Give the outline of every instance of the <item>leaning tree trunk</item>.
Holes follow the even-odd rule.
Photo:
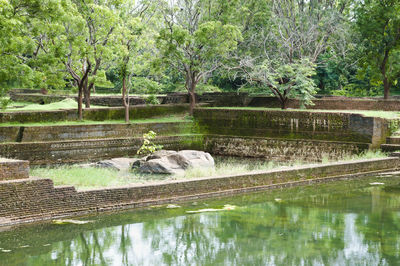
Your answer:
[[[122,94],[123,101],[123,105],[125,108],[125,122],[128,123],[129,123],[130,118],[129,117],[129,106],[130,104],[129,99],[129,95],[127,91],[126,84],[126,78],[124,75],[123,80],[122,89],[123,96]]]

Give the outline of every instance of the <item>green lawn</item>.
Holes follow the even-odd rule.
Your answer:
[[[12,102],[8,105],[6,109],[0,111],[7,112],[28,111],[50,111],[54,110],[73,109],[77,109],[78,107],[78,103],[73,99],[67,99],[60,101],[47,104],[25,103],[27,102]],[[103,106],[98,106],[92,105],[93,108],[106,108]]]
[[[125,120],[107,120],[101,121],[83,120],[81,121],[66,121],[46,122],[42,122],[22,123],[16,122],[0,123],[0,127],[13,126],[41,126],[74,125],[84,125],[107,124],[125,124]],[[188,117],[181,115],[172,115],[168,116],[144,119],[131,119],[130,122],[131,124],[148,123],[159,123],[182,122],[187,122],[192,121],[190,117]]]
[[[335,113],[348,113],[361,114],[365,116],[372,117],[377,117],[389,119],[395,119],[400,118],[400,112],[394,111],[381,111],[353,110],[334,110],[302,109],[289,109],[283,110],[279,108],[275,108],[253,107],[205,107],[203,108],[212,109],[220,109],[241,110],[261,110],[266,111],[264,110],[283,111],[289,111],[310,112],[314,112]]]

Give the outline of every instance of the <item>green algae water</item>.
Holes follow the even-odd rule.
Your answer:
[[[0,233],[0,265],[400,265],[400,176],[379,176],[317,185],[276,190],[181,204],[179,208],[154,207],[131,211],[78,218],[94,222],[82,225],[59,225],[44,223],[2,229]],[[236,205],[236,209],[190,214],[186,212],[202,209],[222,208],[225,204]]]

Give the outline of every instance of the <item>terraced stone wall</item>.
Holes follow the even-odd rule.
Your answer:
[[[144,141],[140,136],[135,138],[117,138],[99,139],[77,140],[53,141],[21,143],[6,143],[0,144],[0,156],[8,158],[15,158],[23,160],[29,160],[32,165],[43,165],[69,163],[78,163],[97,160],[129,156],[134,156]],[[153,142],[163,145],[165,149],[181,150],[182,149],[203,149],[203,140],[202,136],[191,135],[187,136],[160,136]]]
[[[0,142],[32,142],[77,140],[90,139],[119,138],[139,137],[151,130],[155,132],[159,135],[169,135],[186,134],[191,133],[192,123],[188,122],[171,122],[167,123],[146,123],[124,124],[109,124],[75,125],[42,126],[14,126],[0,127]]]
[[[369,143],[375,148],[385,141],[386,137],[390,134],[389,121],[381,118],[371,117],[367,117],[357,114],[325,112],[292,111],[256,110],[245,110],[217,108],[197,108],[194,112],[194,116],[199,126],[202,133],[214,135],[241,136],[246,136],[295,140],[295,139],[320,140],[342,142]]]
[[[0,158],[0,181],[15,179],[22,179],[29,178],[29,161],[15,160],[3,158]]]
[[[300,140],[280,139],[253,137],[227,136],[207,135],[204,140],[205,150],[216,155],[263,158],[275,161],[294,161],[294,160],[310,162],[321,161],[328,159],[333,161],[350,156],[355,154],[359,154],[369,148],[369,144],[365,143],[340,142],[313,140]]]
[[[11,122],[18,123],[40,122],[44,121],[48,122],[59,121],[73,121],[78,120],[77,110],[71,109],[67,110],[47,111],[27,111],[5,112],[0,112],[0,123],[7,123]],[[187,104],[177,104],[171,105],[165,104],[167,105],[152,105],[132,106],[130,109],[130,117],[132,118],[139,119],[176,114],[183,114],[188,111],[189,105]],[[99,108],[83,109],[83,118],[87,120],[101,121],[108,120],[124,120],[124,107],[111,107],[109,108]]]
[[[392,111],[400,111],[400,100],[396,99],[385,100],[383,99],[366,99],[331,97],[325,97],[319,98],[313,100],[314,105],[307,106],[307,109],[332,110],[369,110]],[[281,107],[280,103],[276,97],[258,96],[260,97],[249,97],[242,100],[242,106],[257,107],[279,108]],[[294,99],[290,99],[288,105],[289,108],[300,108],[300,102]],[[220,105],[215,106],[233,106],[231,105],[224,105],[224,101],[220,101]]]
[[[79,98],[77,96],[69,95],[45,95],[41,94],[37,93],[11,93],[10,96],[11,100],[19,102],[29,102],[43,104],[47,104],[60,101],[67,99],[73,99],[77,100]],[[122,97],[120,96],[91,96],[91,104],[93,105],[113,107],[119,107],[123,106]],[[173,94],[165,96],[157,96],[158,99],[161,104],[181,104],[188,103],[189,99],[187,93],[185,94]],[[130,97],[130,105],[141,105],[146,104],[145,97]]]
[[[254,191],[277,187],[287,187],[297,185],[334,180],[344,175],[363,174],[380,171],[397,170],[400,166],[400,158],[388,158],[386,159],[366,160],[347,163],[338,163],[297,167],[290,169],[280,169],[239,175],[166,182],[158,184],[133,186],[83,191],[76,191],[74,187],[65,186],[61,187],[55,187],[50,179],[40,179],[34,178],[9,181],[0,181],[0,226],[33,221],[93,213],[110,210],[138,207],[177,201],[215,196],[243,192]]]

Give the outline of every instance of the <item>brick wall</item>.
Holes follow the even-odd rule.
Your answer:
[[[74,163],[90,161],[136,155],[137,151],[144,141],[140,136],[136,138],[123,138],[101,139],[81,140],[59,141],[36,142],[26,143],[4,143],[0,144],[0,156],[10,158],[15,158],[23,160],[29,160],[31,164],[41,165],[67,163]],[[194,135],[187,135],[185,136],[160,136],[153,142],[163,145],[165,149],[173,149],[177,150],[186,149],[202,149],[203,137]]]
[[[12,93],[10,95],[11,100],[21,102],[29,102],[42,104],[46,104],[61,101],[65,99],[73,99],[77,100],[78,96],[68,95],[45,95],[37,93],[37,91],[25,93],[22,92]],[[93,105],[113,107],[119,107],[123,106],[122,96],[91,96],[91,104]],[[166,96],[159,96],[157,97],[161,104],[179,104],[188,103],[189,99],[187,93],[170,94]],[[146,104],[145,97],[130,97],[129,101],[131,105],[141,105]]]
[[[334,110],[371,110],[394,111],[400,111],[400,100],[396,99],[385,100],[383,99],[372,99],[368,98],[362,99],[358,98],[336,97],[321,97],[313,100],[314,105],[307,106],[307,109]],[[264,96],[258,96],[254,97],[243,94],[235,95],[230,94],[226,95],[215,95],[214,106],[243,106],[258,107],[281,108],[280,103],[276,97]],[[300,104],[298,100],[290,99],[288,105],[289,108],[299,108]]]
[[[364,143],[371,143],[374,148],[386,141],[386,137],[390,134],[389,125],[389,121],[381,118],[371,117],[364,117],[363,115],[346,113],[320,112],[265,110],[245,110],[214,108],[196,108],[194,112],[194,116],[201,129],[202,133],[209,134],[241,136],[254,136],[271,138],[290,139],[310,139]]]
[[[67,110],[45,111],[31,111],[9,112],[0,112],[0,123],[15,122],[23,123],[48,121],[73,121],[78,119],[77,110],[73,109]],[[163,105],[150,105],[134,106],[130,107],[130,115],[131,119],[135,118],[136,119],[148,118],[160,116],[164,116],[170,114],[182,114],[187,113],[189,106],[186,104],[178,104],[172,105],[167,104]],[[123,120],[125,111],[123,107],[112,107],[108,108],[92,108],[83,110],[83,118],[87,120],[101,121],[108,120]]]
[[[205,150],[212,154],[228,156],[255,157],[267,158],[268,160],[281,161],[299,160],[306,161],[321,161],[324,159],[336,160],[360,153],[368,149],[370,145],[363,143],[339,142],[328,141],[308,140],[270,139],[266,138],[254,137],[224,136],[209,135],[205,137]]]
[[[21,179],[29,178],[29,161],[16,160],[3,158],[0,158],[0,181],[6,180]]]
[[[343,175],[358,174],[387,170],[395,170],[400,168],[400,158],[388,158],[386,159],[379,159],[321,165],[303,166],[290,169],[280,169],[248,174],[210,178],[204,178],[181,181],[170,181],[158,184],[133,186],[117,188],[91,190],[78,192],[72,187],[54,187],[52,181],[48,179],[39,179],[35,178],[9,181],[0,181],[0,225],[5,225],[66,216],[71,216],[109,210],[137,207],[156,204],[160,204],[173,201],[213,196],[245,191],[252,191],[265,189],[271,186],[287,186],[324,181],[320,178],[331,178]]]
[[[155,131],[159,135],[172,135],[189,133],[191,129],[192,123],[188,122],[171,122],[167,123],[146,123],[124,124],[104,124],[82,125],[70,125],[48,126],[18,126],[0,127],[0,142],[24,142],[51,141],[74,140],[92,139],[115,138],[139,137],[151,130]]]

